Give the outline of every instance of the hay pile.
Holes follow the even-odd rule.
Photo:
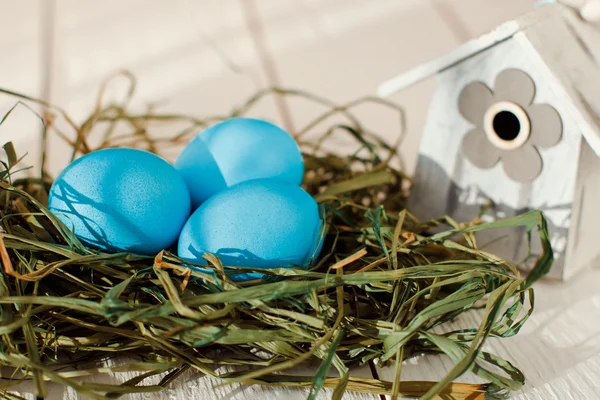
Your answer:
[[[524,375],[508,361],[481,350],[488,337],[504,338],[516,335],[533,310],[532,283],[548,271],[553,259],[544,218],[538,211],[495,223],[457,223],[448,218],[419,223],[404,207],[408,179],[395,167],[396,149],[365,129],[350,108],[365,101],[394,109],[393,105],[378,99],[364,99],[342,107],[300,92],[271,89],[258,94],[231,115],[246,115],[261,98],[272,95],[301,96],[323,105],[327,110],[295,135],[300,140],[308,130],[323,132],[318,140],[302,144],[306,167],[305,188],[326,206],[329,230],[321,256],[312,270],[283,269],[266,271],[264,282],[247,284],[232,282],[224,272],[232,270],[209,253],[204,257],[218,273],[205,274],[182,267],[182,261],[167,249],[151,258],[128,254],[105,254],[85,248],[46,208],[46,194],[52,182],[45,172],[34,178],[14,179],[13,174],[20,164],[12,144],[4,145],[7,156],[0,182],[1,241],[0,310],[0,364],[3,368],[2,396],[15,399],[9,388],[23,380],[33,380],[37,397],[46,397],[48,381],[70,386],[89,398],[114,398],[130,393],[158,391],[175,382],[186,370],[195,370],[231,383],[309,387],[311,400],[323,388],[334,388],[333,397],[340,400],[345,390],[429,399],[441,394],[455,399],[500,398],[523,385]],[[20,94],[4,92],[42,105],[48,134],[61,136],[73,146],[73,157],[102,147],[119,146],[142,147],[159,153],[170,146],[183,144],[204,126],[222,118],[198,119],[181,115],[131,114],[127,107],[133,88],[123,102],[103,105],[102,95],[90,118],[77,125],[57,108]],[[475,232],[507,226],[522,226],[538,230],[545,251],[528,277],[521,277],[515,266],[477,248]],[[446,354],[457,364],[441,382],[405,382],[400,380],[401,361],[425,353]],[[390,364],[397,369],[394,382],[352,377],[349,368],[366,363]],[[357,143],[357,152],[348,157],[329,153],[322,147],[332,135],[349,134]],[[482,308],[480,324],[460,331],[448,331],[443,324],[474,308]],[[90,375],[136,371],[138,377],[119,384],[100,384],[84,379]],[[154,137],[152,131],[154,123],[186,125],[170,137]],[[314,362],[320,365],[313,376],[290,375],[296,365]],[[451,382],[469,370],[489,382],[481,385]],[[62,117],[77,134],[73,141],[52,122]],[[130,361],[124,365],[101,368],[105,360],[119,357]],[[102,130],[101,144],[92,149],[88,136]],[[215,370],[222,365],[234,366],[233,372],[218,374]],[[446,226],[444,233],[427,234],[432,226]],[[334,114],[345,118],[342,124],[327,123]],[[126,135],[118,133],[117,125],[128,127]],[[328,377],[332,369],[338,370],[335,378]]]

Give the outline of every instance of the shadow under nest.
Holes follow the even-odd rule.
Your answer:
[[[136,84],[129,74],[132,86],[122,101],[103,104],[103,85],[95,111],[81,124],[74,123],[62,110],[39,100],[1,89],[26,104],[37,103],[44,111],[43,148],[50,134],[66,139],[73,147],[72,158],[100,148],[122,146],[143,148],[161,154],[164,150],[182,145],[205,126],[227,117],[246,115],[263,99],[273,96],[304,99],[322,106],[325,111],[294,134],[303,149],[306,173],[303,186],[326,210],[328,230],[321,256],[310,270],[284,268],[259,271],[266,274],[262,282],[234,283],[225,272],[249,269],[225,266],[211,253],[203,256],[216,273],[208,274],[189,269],[168,249],[150,258],[127,253],[106,254],[86,248],[45,206],[52,179],[44,172],[45,154],[39,177],[15,179],[12,175],[21,164],[11,143],[5,145],[6,157],[0,183],[1,228],[0,251],[3,272],[0,277],[0,364],[3,368],[0,396],[19,398],[10,388],[24,380],[32,380],[39,399],[48,395],[48,382],[69,386],[88,398],[116,398],[125,394],[160,391],[191,371],[219,378],[222,382],[310,388],[306,396],[312,399],[324,388],[333,388],[332,397],[340,399],[346,390],[393,396],[464,399],[501,398],[524,385],[524,375],[508,361],[481,349],[489,337],[504,338],[516,335],[533,310],[532,284],[549,270],[553,258],[543,215],[536,210],[508,220],[485,224],[475,218],[470,222],[458,223],[448,218],[419,222],[403,207],[411,181],[399,168],[398,143],[389,144],[363,126],[351,109],[368,102],[398,114],[400,137],[404,134],[403,109],[379,98],[365,98],[341,106],[303,92],[273,88],[259,93],[229,115],[206,119],[150,112],[136,115],[127,110]],[[476,231],[523,225],[528,232],[538,229],[543,251],[530,275],[523,277],[514,265],[477,248]],[[400,381],[401,361],[425,353],[445,354],[456,364],[440,382]],[[349,368],[368,363],[395,367],[394,381],[353,377]],[[446,324],[472,309],[479,309],[480,325],[457,331],[444,329]],[[327,150],[328,140],[342,134],[355,143],[355,152],[344,156]],[[99,383],[89,377],[134,372],[124,382]],[[184,127],[170,137],[152,134],[155,125],[172,124]],[[488,383],[470,384],[452,382],[469,370]],[[305,363],[315,365],[316,372],[308,377],[289,373]],[[58,118],[76,134],[72,140],[55,122]],[[93,149],[88,140],[92,132],[103,139]],[[107,359],[126,360],[108,364]]]

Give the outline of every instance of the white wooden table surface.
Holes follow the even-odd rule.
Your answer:
[[[133,71],[139,80],[138,104],[156,103],[166,110],[203,115],[222,114],[262,87],[274,83],[304,89],[340,102],[373,93],[378,84],[402,71],[444,53],[458,44],[530,9],[534,0],[311,0],[107,0],[100,2],[73,0],[0,0],[4,23],[0,27],[0,86],[42,97],[64,107],[77,120],[89,113],[101,80],[120,67]],[[489,341],[489,347],[521,368],[528,378],[526,387],[512,397],[525,400],[600,399],[600,268],[591,268],[567,283],[543,282],[536,284],[536,310],[519,335],[510,339]],[[215,380],[191,374],[161,394],[132,395],[131,399],[304,399],[307,391],[235,386],[214,388]],[[433,83],[428,80],[391,98],[406,108],[408,119],[408,135],[401,150],[409,172],[414,166],[418,143]],[[23,109],[0,129],[0,140],[13,140],[18,148],[36,156],[40,124]],[[403,366],[403,380],[439,379],[452,365],[441,357],[426,357]],[[258,57],[242,2],[251,3],[262,20],[262,36],[269,50],[275,77]],[[381,132],[396,132],[396,117],[368,108],[357,111],[371,129]],[[291,103],[294,125],[298,127],[316,112],[305,103]],[[54,140],[51,145],[51,171],[58,172],[63,166],[64,146]],[[79,399],[73,391],[52,385],[50,399]],[[278,120],[277,106],[267,102],[259,107],[260,115]],[[473,311],[455,325],[473,325],[479,315]],[[0,113],[8,109],[15,100],[0,96]],[[347,399],[375,399],[379,397],[348,393]],[[30,387],[20,386],[22,396],[33,399]],[[368,367],[354,372],[357,376],[371,377]],[[391,379],[392,371],[378,371],[382,379]],[[467,375],[460,379],[468,382],[476,379]],[[324,391],[320,398],[328,398],[331,392]]]

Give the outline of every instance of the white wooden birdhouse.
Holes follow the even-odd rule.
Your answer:
[[[577,12],[557,4],[544,6],[517,20],[506,23],[489,33],[459,47],[449,54],[420,66],[381,85],[378,94],[387,96],[432,75],[438,76],[421,142],[413,192],[409,200],[409,208],[418,218],[427,219],[448,215],[460,221],[473,220],[485,204],[493,204],[481,215],[485,219],[505,218],[533,209],[541,209],[547,217],[556,261],[550,276],[563,279],[600,257],[600,27],[582,20]],[[481,247],[526,267],[528,243],[524,232],[498,231],[486,237],[477,237]]]

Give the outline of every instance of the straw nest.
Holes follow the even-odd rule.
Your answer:
[[[157,152],[182,144],[208,124],[232,115],[247,115],[260,100],[270,96],[304,97],[326,110],[295,135],[305,154],[306,176],[304,186],[325,207],[329,229],[321,256],[312,269],[270,269],[262,282],[236,283],[226,277],[230,268],[208,253],[204,257],[218,273],[206,274],[188,269],[168,248],[151,258],[130,254],[107,254],[85,248],[45,207],[51,179],[44,171],[45,155],[38,176],[18,179],[14,171],[22,165],[12,144],[6,143],[0,186],[1,233],[0,238],[0,364],[3,368],[0,395],[18,399],[13,387],[25,380],[32,381],[37,398],[46,397],[49,384],[68,385],[87,398],[115,398],[127,394],[159,391],[168,386],[185,385],[182,375],[196,373],[219,378],[224,383],[306,387],[310,400],[325,388],[334,388],[330,395],[338,400],[347,391],[406,397],[469,399],[500,398],[524,385],[524,376],[513,364],[481,348],[489,337],[504,338],[516,335],[533,310],[532,283],[548,271],[553,258],[544,217],[535,211],[507,220],[485,224],[475,216],[472,222],[458,223],[449,218],[419,222],[403,207],[410,180],[398,169],[396,148],[363,127],[351,108],[369,102],[398,113],[402,129],[403,110],[381,99],[366,98],[341,106],[302,92],[277,89],[264,90],[228,115],[204,119],[151,112],[136,115],[127,109],[135,85],[123,101],[104,104],[102,90],[96,108],[82,124],[76,123],[57,107],[20,94],[1,90],[27,104],[38,103],[46,129],[42,145],[53,134],[73,145],[73,158],[95,149],[114,146],[141,147]],[[514,265],[477,248],[476,231],[519,225],[539,232],[544,250],[528,277],[522,277]],[[401,381],[402,361],[425,353],[446,355],[456,364],[440,382]],[[353,377],[351,368],[366,363],[395,367],[395,378],[390,381]],[[350,155],[333,154],[324,149],[328,139],[344,134],[356,143],[356,152]],[[476,308],[479,322],[468,329],[452,330],[447,323]],[[155,125],[184,126],[170,137],[152,135]],[[467,370],[484,379],[484,384],[452,383]],[[312,376],[293,375],[294,368],[306,363],[316,366]],[[54,122],[58,117],[76,134],[72,138]],[[304,141],[306,132],[321,132],[317,139]],[[99,146],[90,145],[90,136],[100,134]],[[111,374],[113,380],[89,379],[100,374]]]

